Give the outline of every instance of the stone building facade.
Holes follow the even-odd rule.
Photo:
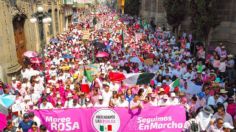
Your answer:
[[[236,14],[236,0],[224,0],[222,3],[222,0],[218,0],[217,3],[217,13],[219,17],[222,21],[213,31],[211,35],[211,45],[214,47],[219,42],[223,42],[229,50],[230,52],[235,54],[236,50],[235,46],[236,42]],[[155,17],[155,20],[158,25],[166,24],[166,15],[163,3],[164,0],[140,0],[141,2],[141,6],[140,15],[144,18],[150,19],[151,17]],[[186,20],[184,20],[181,26],[182,31],[191,32],[190,30],[190,26],[191,18],[186,16]]]
[[[141,5],[140,10],[140,15],[143,19],[144,18],[148,20],[152,18],[154,18],[156,23],[159,25],[167,24],[166,23],[166,15],[165,10],[163,5],[163,1],[165,0],[140,0]]]
[[[68,16],[72,15],[72,6],[67,6],[66,10],[65,7],[66,3],[62,3],[66,0],[0,0],[0,18],[1,16],[0,23],[0,57],[1,61],[0,62],[0,79],[4,81],[8,81],[10,77],[17,75],[22,67],[22,54],[26,51],[30,50],[40,52],[40,43],[41,41],[39,35],[39,27],[37,23],[31,23],[30,20],[32,14],[37,11],[37,7],[41,5],[44,9],[44,12],[48,12],[52,19],[52,22],[48,24],[44,24],[44,38],[47,42],[52,36],[56,36],[59,33],[64,31],[65,24]]]

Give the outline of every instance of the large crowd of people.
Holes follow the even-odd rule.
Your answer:
[[[67,31],[52,38],[50,42],[44,50],[43,62],[37,64],[30,62],[30,58],[25,57],[25,66],[21,71],[21,77],[12,77],[12,81],[8,84],[1,82],[0,96],[11,94],[16,95],[16,100],[12,107],[8,109],[8,124],[3,132],[14,131],[32,132],[39,131],[47,131],[46,128],[34,114],[28,110],[47,109],[87,108],[94,107],[125,107],[128,109],[140,109],[151,106],[158,106],[181,105],[185,107],[187,120],[186,124],[182,131],[193,131],[228,132],[234,128],[236,116],[235,85],[236,80],[234,56],[228,53],[225,47],[222,43],[211,51],[205,51],[204,45],[200,44],[194,44],[192,35],[184,33],[178,37],[158,26],[146,22],[140,18],[126,15],[120,15],[107,8],[100,8],[96,13],[86,14],[85,12],[79,15],[79,20],[77,24],[72,24]],[[134,85],[129,85],[122,81],[111,81],[109,77],[109,72],[117,72],[125,74],[136,73],[154,73],[155,75],[148,84]],[[84,73],[85,70],[89,70],[93,66],[97,66],[91,75],[92,80],[90,83]],[[170,86],[174,81],[179,79],[179,85],[172,89]],[[102,57],[95,57],[100,52],[105,52],[109,55]],[[201,89],[197,92],[190,90],[192,85]],[[88,83],[89,89],[82,88],[85,82]],[[135,62],[130,58],[136,58]]]

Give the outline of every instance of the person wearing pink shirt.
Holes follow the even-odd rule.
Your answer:
[[[148,108],[149,107],[153,105],[150,103],[150,97],[148,96],[146,96],[143,102],[143,106],[144,108]]]

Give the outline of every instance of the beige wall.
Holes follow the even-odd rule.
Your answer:
[[[18,10],[11,5],[9,1],[6,1],[0,0],[0,18],[1,16],[0,23],[0,60],[1,58],[0,65],[0,79],[4,81],[9,81],[10,77],[14,75],[21,67],[22,66],[18,64],[17,59],[15,42],[13,25],[12,21],[14,16],[18,14],[19,12]],[[40,44],[38,27],[37,23],[35,24],[34,24],[29,21],[31,17],[32,14],[36,11],[37,7],[37,2],[35,3],[31,3],[31,0],[17,0],[17,7],[28,17],[25,21],[24,27],[24,31],[26,40],[26,50],[40,51]],[[40,4],[44,7],[45,11],[48,11],[48,9],[52,9],[52,15],[53,23],[51,23],[53,26],[53,34],[51,35],[49,34],[49,30],[48,25],[44,25],[46,38],[48,40],[54,35],[62,31],[63,27],[63,23],[60,19],[65,17],[60,16],[64,14],[59,14],[59,10],[61,10],[60,0],[43,0],[43,2],[45,2]],[[58,15],[59,32],[56,32],[55,27],[56,29],[55,22],[55,15]],[[48,5],[48,1],[50,1],[52,5]],[[57,7],[58,13],[54,12]],[[14,74],[7,74],[8,72],[12,72]]]

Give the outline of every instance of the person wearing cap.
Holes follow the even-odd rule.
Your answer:
[[[206,101],[204,92],[201,92],[197,94],[198,100],[197,98],[197,102],[199,106],[200,107],[204,107],[206,105]]]
[[[227,122],[231,124],[232,126],[233,124],[233,120],[231,115],[226,112],[223,104],[218,104],[217,111],[213,116],[212,118],[212,122],[213,122],[219,118],[222,118],[224,122]]]
[[[44,87],[41,83],[40,85],[40,80],[38,76],[36,79],[35,77],[34,83],[35,83],[33,87],[34,91],[39,94],[43,94],[42,93],[44,89]]]
[[[218,118],[215,122],[214,124],[210,125],[210,126],[207,130],[207,132],[225,132],[223,130],[223,126],[224,122],[222,118]]]
[[[170,97],[168,101],[168,105],[179,105],[180,103],[179,104],[179,99],[177,98],[175,93],[173,92],[171,92],[170,95]]]
[[[210,126],[211,119],[213,115],[214,111],[210,106],[206,105],[197,115],[195,118],[198,123],[199,123],[200,127],[200,131],[206,131]]]
[[[220,98],[219,96],[218,102],[225,104],[225,105],[227,108],[226,104],[227,105],[226,101],[228,98],[227,93],[229,92],[227,91],[223,88],[219,90],[221,91],[219,92],[220,94]]]
[[[157,106],[157,101],[156,94],[152,93],[151,96],[150,104],[153,106]]]
[[[85,104],[86,107],[89,108],[93,107],[93,103],[92,105],[90,98],[87,97],[85,101],[86,101]]]
[[[118,102],[117,107],[123,107],[128,108],[129,104],[129,103],[126,99],[124,94],[122,94],[122,96],[121,94]]]
[[[223,131],[226,132],[231,132],[234,128],[234,126],[227,122],[224,122],[223,127]]]
[[[39,108],[42,109],[53,109],[53,105],[49,102],[48,101],[46,98],[42,98],[42,103],[41,103]]]
[[[28,114],[29,113],[25,113],[23,116],[23,120],[20,122],[18,127],[22,129],[23,131],[24,132],[28,132],[28,131],[31,127],[33,123],[32,119],[31,121]]]
[[[71,92],[69,92],[67,96],[67,99],[66,99],[64,107],[67,108],[71,107],[73,104],[73,96]]]
[[[57,101],[59,102],[56,102],[56,104],[55,108],[59,109],[62,108],[63,108],[62,102],[61,101]]]
[[[98,100],[99,101],[95,103],[94,106],[95,107],[107,107],[108,105],[103,102],[103,96],[101,95],[99,95]]]
[[[158,101],[158,104],[156,105],[161,106],[165,106],[169,105],[169,98],[167,94],[164,94],[162,97],[161,95]]]

